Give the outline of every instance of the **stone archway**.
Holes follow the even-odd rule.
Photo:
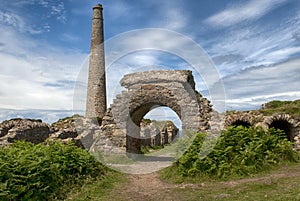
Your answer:
[[[98,137],[92,149],[95,151],[95,149],[102,151],[103,148],[111,150],[124,151],[131,153],[139,153],[140,143],[141,145],[140,134],[140,123],[143,117],[153,108],[161,106],[166,106],[173,110],[179,117],[182,123],[182,128],[183,136],[185,131],[207,131],[210,127],[209,122],[212,109],[209,101],[201,96],[195,89],[195,83],[191,71],[185,70],[162,70],[158,71],[152,71],[142,72],[125,75],[119,83],[128,89],[114,99],[113,103],[107,113],[104,117],[101,125],[102,131],[102,137]]]
[[[225,119],[225,128],[229,127],[230,126],[239,126],[250,127],[254,125],[256,119],[255,119],[253,114],[248,112],[234,112],[232,113],[226,114]]]
[[[176,104],[175,100],[169,99],[169,103],[165,102],[165,103],[159,101],[155,102],[146,102],[140,106],[136,108],[132,108],[132,110],[130,113],[130,118],[126,119],[128,120],[126,125],[126,151],[130,153],[138,153],[140,150],[141,142],[142,140],[140,135],[140,131],[141,129],[140,124],[144,116],[153,109],[159,107],[164,106],[169,108],[175,112],[181,120],[180,109],[180,107]],[[163,96],[159,97],[168,101],[168,97]]]
[[[274,128],[279,129],[284,131],[288,140],[293,141],[297,134],[297,124],[294,119],[290,115],[286,114],[276,114],[272,116],[267,118],[266,118],[263,124],[265,128]]]
[[[156,84],[146,84],[148,85],[143,85],[138,89],[132,91],[131,96],[129,103],[129,115],[127,119],[126,126],[126,151],[132,153],[138,153],[141,144],[140,139],[140,123],[143,117],[151,110],[158,107],[163,106],[167,107],[174,111],[178,116],[181,120],[183,125],[183,129],[187,129],[196,131],[200,130],[197,127],[197,118],[191,119],[193,117],[200,117],[198,104],[192,100],[197,96],[191,97],[191,95],[183,91],[181,91],[177,88],[176,92],[168,86],[164,86]],[[184,93],[185,99],[185,105],[181,104],[178,92]],[[191,122],[189,122],[185,115],[189,116]]]
[[[237,120],[233,122],[232,121],[231,126],[235,126],[235,127],[239,126],[250,127],[252,126],[250,122],[243,120]]]
[[[294,135],[292,131],[293,129],[292,125],[287,121],[285,120],[274,120],[269,126],[269,128],[273,128],[282,130],[286,134],[286,138],[287,137],[289,141],[294,141]]]

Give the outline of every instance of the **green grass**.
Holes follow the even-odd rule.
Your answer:
[[[142,144],[141,149],[141,154],[148,154],[152,152],[158,151],[164,149],[165,146],[168,146],[168,144],[164,144],[166,145],[157,145],[153,146],[149,145],[143,146]]]
[[[300,201],[300,174],[295,175],[291,175],[291,173],[300,171],[300,166],[298,165],[296,166],[292,166],[286,167],[285,165],[283,170],[272,172],[272,174],[266,174],[248,179],[237,180],[233,180],[225,182],[217,181],[213,181],[211,182],[207,181],[200,183],[194,187],[181,188],[177,188],[173,189],[170,193],[178,200],[187,200],[192,201],[205,200],[209,201],[211,200],[234,201],[267,201],[271,200],[278,201]],[[288,175],[280,177],[275,176],[286,173]]]
[[[284,113],[300,117],[300,100],[290,101],[280,101],[276,100],[274,101],[273,101],[266,103],[264,109],[260,109],[259,111],[263,113],[265,115],[272,115],[276,113]]]
[[[105,167],[85,150],[79,148],[71,144],[64,144],[60,142],[49,142],[46,144],[39,144],[35,145],[29,142],[19,141],[7,147],[0,147],[0,201],[22,200],[26,201],[45,200],[53,201],[66,200],[109,200],[109,196],[114,188],[126,181],[125,177],[120,173],[116,172]]]
[[[206,133],[201,133],[197,134],[193,142],[187,151],[174,163],[173,167],[169,169],[172,172],[168,173],[168,169],[164,172],[166,176],[173,177],[179,176],[184,177],[190,177],[194,178],[201,177],[206,177],[222,179],[231,178],[236,178],[253,175],[266,170],[271,169],[281,164],[296,162],[298,162],[300,157],[298,153],[291,148],[293,148],[292,143],[286,139],[283,132],[272,128],[266,131],[261,128],[248,128],[240,126],[236,127],[229,127],[227,130],[223,131],[217,142],[206,140]],[[211,147],[212,145],[213,147],[211,151],[206,157],[202,158],[200,157],[203,149]]]
[[[127,176],[119,173],[110,173],[105,179],[88,182],[76,191],[74,190],[70,192],[70,196],[65,200],[84,201],[109,201],[116,200],[120,201],[131,200],[146,200],[144,201],[164,200],[164,198],[169,198],[166,200],[183,201],[196,201],[200,200],[207,201],[217,200],[228,201],[267,201],[271,200],[278,201],[300,201],[300,165],[298,164],[294,165],[282,166],[279,169],[268,172],[261,173],[252,177],[248,177],[243,179],[233,179],[225,181],[213,180],[206,178],[198,178],[192,182],[184,181],[184,183],[178,184],[168,181],[166,188],[151,189],[155,193],[143,197],[145,190],[139,190],[132,186],[131,181],[127,179]],[[144,187],[147,194],[147,183],[144,183]],[[137,190],[140,195],[137,196]],[[153,186],[149,186],[149,188],[153,188]],[[142,179],[143,175],[139,177]]]
[[[104,200],[112,201],[111,196],[112,194],[117,193],[116,190],[120,185],[126,185],[127,180],[126,179],[125,175],[122,174],[117,172],[110,171],[104,178],[99,178],[95,180],[85,180],[81,186],[77,188],[73,188],[68,194],[67,198],[64,200],[81,201],[106,201]]]
[[[62,200],[72,187],[82,183],[85,179],[102,178],[107,171],[107,168],[102,165],[92,156],[85,150],[79,148],[71,144],[64,144],[60,142],[47,142],[47,144],[38,144],[36,145],[28,142],[20,141],[9,146],[0,148],[0,201],[19,200]]]
[[[232,127],[225,131],[212,154],[207,156],[208,161],[204,162],[200,161],[198,152],[203,140],[204,134],[198,134],[190,148],[183,157],[178,159],[177,164],[160,171],[161,180],[156,177],[149,177],[141,175],[133,177],[115,173],[110,177],[85,184],[76,193],[72,193],[68,200],[89,200],[93,201],[100,200],[104,201],[119,200],[172,200],[176,201],[221,200],[231,201],[250,200],[279,200],[287,200],[292,201],[300,200],[300,167],[298,154],[292,150],[291,143],[284,139],[282,132],[272,129],[265,131],[259,129],[239,127],[235,128]],[[215,167],[212,170],[210,166],[205,169],[198,164],[205,166],[210,161],[210,165]],[[185,140],[176,145],[180,148],[180,143],[184,144],[188,142]],[[194,168],[201,168],[198,170],[206,170],[203,174]],[[222,174],[218,175],[219,170]],[[180,167],[178,169],[178,160]]]
[[[265,103],[263,108],[256,110],[252,110],[253,113],[256,114],[262,113],[264,115],[270,116],[276,114],[288,114],[297,118],[300,118],[300,100],[290,101],[283,101],[276,100],[272,101]],[[228,115],[238,112],[239,111],[231,110],[230,111],[226,111],[227,116]]]
[[[125,154],[111,154],[107,153],[103,154],[102,153],[100,154],[94,154],[97,159],[104,164],[133,164],[136,162],[131,158],[130,158]]]
[[[192,201],[205,200],[209,201],[213,200],[234,201],[270,201],[268,200],[277,201],[287,201],[285,200],[294,201],[300,201],[300,185],[292,179],[276,179],[271,181],[271,183],[246,184],[242,186],[230,187],[222,186],[213,188],[212,186],[208,187],[204,187],[199,189],[176,189],[171,193],[179,200],[187,200]]]

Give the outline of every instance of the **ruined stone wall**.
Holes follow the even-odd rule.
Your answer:
[[[155,146],[159,146],[172,143],[173,140],[177,137],[179,133],[179,129],[170,121],[142,121],[140,125],[141,129],[140,131],[141,139],[141,144],[145,146],[149,145],[150,146],[154,147]]]
[[[21,119],[17,118],[19,119],[13,119],[5,121],[0,124],[0,145],[6,145],[11,143],[17,140],[24,140],[29,141],[34,143],[38,143],[43,142],[49,137],[50,133],[50,128],[48,124],[44,123],[40,120],[25,119]]]
[[[12,119],[0,123],[0,145],[6,145],[18,140],[25,140],[35,143],[39,143],[43,142],[47,139],[54,140],[60,140],[64,142],[72,141],[78,146],[83,148],[90,149],[96,138],[99,146],[102,146],[102,150],[111,151],[112,149],[119,150],[120,147],[122,152],[125,148],[126,144],[124,144],[124,133],[118,128],[110,109],[109,109],[105,117],[101,126],[89,119],[78,116],[69,117],[58,121],[50,125],[44,123],[40,120],[24,119]],[[295,142],[295,149],[300,150],[300,118],[284,114],[264,115],[258,111],[234,112],[230,112],[226,114],[220,114],[215,111],[211,113],[209,133],[218,135],[225,128],[232,125],[239,125],[235,122],[246,122],[255,127],[260,126],[268,130],[273,121],[282,121],[290,125],[292,137],[290,140]],[[172,142],[174,138],[178,133],[178,129],[172,123],[169,125],[165,123],[169,122],[159,122],[159,124],[144,123],[142,120],[140,129],[141,137],[140,145],[149,145],[154,146]]]
[[[50,125],[39,120],[29,119],[20,119],[22,118],[7,120],[0,123],[0,146],[4,146],[12,143],[19,140],[23,140],[34,143],[44,143],[47,139],[52,140],[59,140],[66,143],[71,141],[77,146],[83,148],[89,149],[94,141],[93,135],[98,132],[100,132],[100,127],[97,122],[93,122],[89,119],[76,115],[75,116],[69,117],[62,119]]]
[[[125,75],[120,84],[128,89],[115,98],[110,108],[102,120],[102,135],[98,137],[93,146],[93,150],[113,149],[117,149],[122,152],[127,148],[127,151],[137,152],[141,144],[140,129],[140,123],[143,117],[152,109],[161,106],[165,106],[170,108],[178,115],[182,122],[182,128],[183,132],[188,131],[206,131],[210,129],[209,122],[212,110],[209,101],[201,96],[195,89],[195,84],[191,71],[185,70],[176,71],[174,70],[162,70],[158,71],[154,71],[142,72]],[[132,150],[128,150],[130,146]],[[109,141],[104,139],[110,139]]]
[[[234,126],[241,125],[246,122],[250,126],[256,127],[260,126],[265,129],[268,129],[272,127],[284,130],[287,136],[288,140],[295,142],[295,148],[300,151],[300,121],[299,117],[281,113],[281,114],[277,113],[272,115],[265,115],[259,111],[233,111],[225,114],[225,120],[224,118],[225,123],[223,129],[227,128],[229,126]],[[278,122],[278,125],[275,124]]]

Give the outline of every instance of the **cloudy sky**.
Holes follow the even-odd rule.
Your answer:
[[[91,30],[92,7],[98,3],[103,4],[104,9],[106,50],[113,52],[118,49],[118,40],[123,39],[122,46],[132,48],[139,44],[154,44],[158,42],[164,47],[180,49],[184,52],[189,52],[184,44],[168,35],[168,31],[181,35],[199,45],[213,64],[208,67],[214,66],[224,87],[226,99],[226,110],[246,110],[259,108],[262,103],[272,100],[294,100],[300,98],[300,0],[200,0],[109,0],[96,1],[68,0],[9,0],[0,0],[0,120],[16,117],[41,118],[48,122],[52,122],[62,117],[75,113],[82,113],[84,108],[85,92],[86,71],[88,64]],[[118,84],[118,80],[125,74],[138,71],[154,69],[192,69],[197,83],[197,90],[209,99],[214,85],[202,77],[205,71],[200,72],[186,60],[173,52],[164,51],[164,48],[158,47],[149,50],[141,49],[129,53],[115,61],[107,67],[108,99],[109,104],[116,94],[120,93],[121,88]],[[134,30],[142,34],[134,40],[128,40],[128,33]],[[163,31],[149,34],[149,28],[158,28]],[[193,57],[197,57],[197,53],[190,53]],[[205,69],[205,64],[201,67]]]

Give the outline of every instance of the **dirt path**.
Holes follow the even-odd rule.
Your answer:
[[[136,175],[127,175],[128,181],[125,185],[120,187],[121,188],[119,191],[121,195],[117,196],[121,198],[118,200],[152,201],[161,200],[176,201],[180,199],[175,197],[174,196],[173,191],[177,189],[193,189],[195,190],[203,188],[229,187],[233,187],[249,183],[268,183],[274,179],[300,177],[300,166],[288,171],[283,169],[274,173],[264,176],[256,177],[224,182],[208,182],[192,184],[191,183],[173,184],[163,181],[159,178],[159,174],[155,173]]]
[[[149,173],[151,174],[135,175],[128,175],[128,181],[130,182],[125,185],[129,188],[124,189],[126,200],[174,200],[171,195],[171,191],[177,187],[173,184],[170,184],[160,180],[158,173]]]

